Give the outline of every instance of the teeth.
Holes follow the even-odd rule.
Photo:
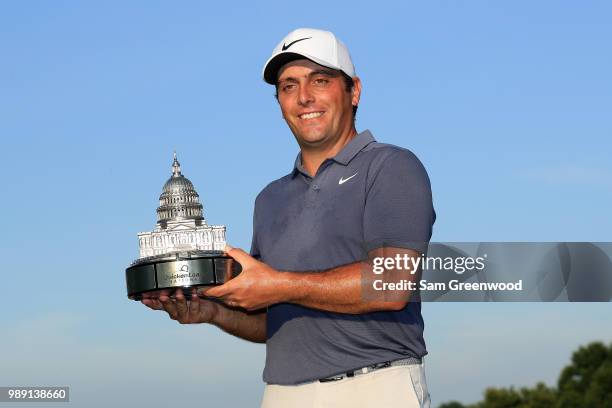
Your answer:
[[[305,114],[298,116],[302,119],[310,119],[319,117],[324,113],[320,112],[314,112],[306,114]]]

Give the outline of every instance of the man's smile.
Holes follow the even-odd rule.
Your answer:
[[[299,114],[298,117],[303,120],[307,120],[321,117],[325,112],[323,111],[314,111],[316,112],[311,112]]]

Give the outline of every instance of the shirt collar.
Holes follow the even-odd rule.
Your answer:
[[[375,141],[374,137],[369,130],[365,130],[353,138],[353,139],[332,159],[341,164],[346,165],[362,150],[369,144]]]
[[[365,130],[356,136],[346,145],[342,149],[333,159],[335,161],[341,164],[346,165],[361,151],[369,144],[376,141],[375,140],[372,134],[369,130]],[[298,153],[294,163],[294,167],[291,174],[293,178],[299,172],[307,174],[306,170],[302,167],[301,153]]]

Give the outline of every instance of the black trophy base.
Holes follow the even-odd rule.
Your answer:
[[[189,251],[144,258],[134,261],[126,270],[126,281],[128,298],[139,301],[145,298],[156,298],[161,290],[169,296],[173,296],[177,289],[181,288],[186,298],[190,299],[192,291],[198,287],[220,285],[237,276],[241,271],[241,265],[221,251]]]

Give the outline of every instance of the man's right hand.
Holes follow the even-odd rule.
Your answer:
[[[166,291],[161,291],[158,297],[146,296],[141,303],[154,310],[162,310],[168,313],[170,318],[182,324],[210,323],[233,335],[252,342],[265,343],[266,339],[266,311],[248,312],[239,308],[228,307],[219,302],[200,298],[195,288],[191,293],[191,300],[187,301],[181,289],[177,289],[175,295],[172,299]]]
[[[191,300],[186,300],[181,288],[176,290],[174,298],[170,298],[167,291],[161,291],[158,298],[145,297],[142,301],[143,304],[154,310],[163,310],[168,313],[170,318],[177,321],[182,324],[207,323],[212,322],[218,312],[219,305],[211,300],[202,299],[198,296],[196,288],[192,290]]]

